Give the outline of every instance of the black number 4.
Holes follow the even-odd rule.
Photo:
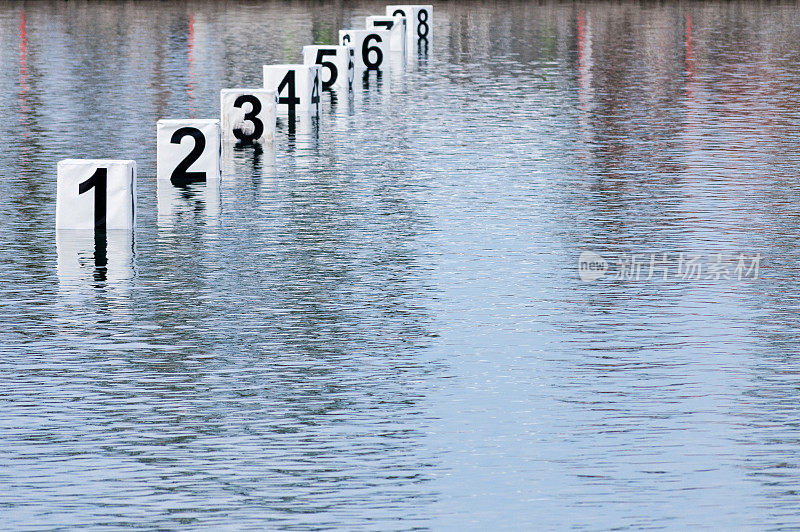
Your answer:
[[[295,70],[289,70],[284,77],[278,86],[279,104],[287,104],[289,107],[289,114],[294,115],[296,110],[296,106],[300,103],[300,99],[296,97],[295,80]],[[280,96],[283,90],[288,85],[287,97]]]
[[[317,104],[319,107],[320,97],[319,91],[320,83],[319,74],[319,70],[316,70],[314,77],[311,98],[311,104]]]

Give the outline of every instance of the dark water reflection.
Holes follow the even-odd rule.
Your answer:
[[[0,520],[5,528],[228,526],[295,529],[526,528],[788,528],[800,526],[800,417],[798,241],[800,61],[798,7],[791,3],[451,3],[436,5],[430,54],[382,76],[356,80],[354,95],[325,95],[320,121],[281,122],[275,147],[227,151],[223,184],[165,188],[154,180],[156,119],[217,116],[219,88],[260,84],[262,64],[298,61],[304,44],[335,42],[339,28],[363,24],[364,15],[384,12],[379,3],[113,2],[0,2],[0,291]],[[55,163],[65,157],[133,158],[139,163],[139,225],[135,235],[111,231],[101,243],[78,233],[54,231]],[[577,256],[587,249],[611,258],[622,253],[760,253],[763,259],[758,280],[579,280]]]

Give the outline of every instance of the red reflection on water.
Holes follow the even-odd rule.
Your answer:
[[[686,120],[687,146],[692,149],[699,149],[700,146],[697,114],[698,116],[695,85],[695,61],[693,55],[693,32],[692,17],[689,13],[686,18],[685,44],[685,59],[686,79],[685,86],[686,108]]]
[[[687,74],[687,97],[691,97],[691,88],[690,83],[693,81],[695,68],[692,48],[693,44],[692,39],[692,16],[687,14],[686,21],[685,44],[685,62]]]
[[[27,96],[29,91],[27,59],[28,51],[28,41],[26,27],[26,17],[24,9],[20,16],[20,44],[19,51],[20,55],[19,62],[19,85],[20,83],[19,97],[21,121],[24,125],[26,121],[26,117],[29,110],[28,107]],[[27,128],[25,128],[22,135],[27,136]]]
[[[24,172],[28,169],[29,165],[31,148],[27,140],[30,136],[30,109],[28,99],[29,89],[28,54],[28,46],[27,25],[25,12],[23,8],[20,17],[19,76],[19,85],[20,85],[18,97],[19,109],[19,118],[22,142],[20,146],[19,159],[19,163]]]
[[[578,92],[579,126],[584,142],[591,142],[591,133],[589,117],[592,101],[592,45],[591,22],[581,9],[577,14],[577,40],[578,62]],[[580,157],[588,157],[588,153],[580,150]]]
[[[190,14],[189,18],[188,39],[188,50],[187,54],[188,62],[188,72],[187,93],[189,100],[189,106],[190,118],[195,118],[194,97],[194,87],[195,83],[194,74],[194,15]]]

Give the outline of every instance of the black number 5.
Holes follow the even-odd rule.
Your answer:
[[[180,186],[193,182],[202,181],[206,181],[206,172],[202,171],[195,171],[191,172],[187,171],[190,166],[200,158],[205,148],[206,140],[201,131],[193,127],[181,127],[174,132],[170,141],[173,144],[180,144],[184,137],[189,136],[194,139],[194,147],[190,152],[176,167],[172,173],[170,179],[173,185]]]
[[[336,50],[327,50],[319,49],[317,52],[316,63],[330,70],[330,75],[328,81],[322,81],[322,88],[325,90],[333,86],[338,77],[338,70],[335,64],[329,61],[324,61],[324,56],[336,56]]]

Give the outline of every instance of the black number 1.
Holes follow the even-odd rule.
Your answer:
[[[95,232],[106,232],[107,194],[107,168],[97,168],[93,175],[83,182],[79,184],[79,195],[89,191],[94,188],[94,210]]]

